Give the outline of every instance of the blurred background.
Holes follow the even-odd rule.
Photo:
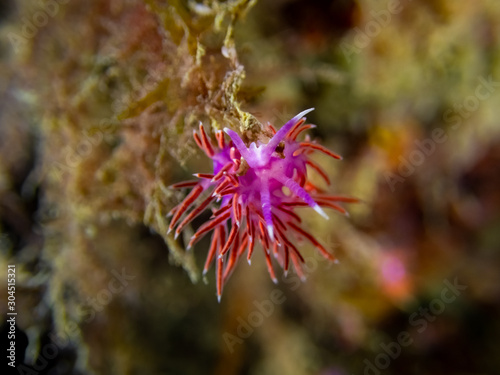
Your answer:
[[[0,5],[0,260],[2,279],[0,312],[7,313],[7,264],[16,264],[16,373],[43,374],[308,374],[326,375],[371,374],[498,374],[500,366],[500,188],[500,2],[493,0],[321,0],[233,1],[144,0],[3,0]],[[221,303],[217,303],[213,269],[202,279],[201,272],[210,243],[202,241],[189,253],[167,233],[167,212],[184,197],[167,186],[212,167],[193,142],[192,131],[201,120],[206,128],[254,130],[267,121],[279,127],[303,109],[316,107],[307,120],[317,125],[310,135],[345,158],[340,162],[317,156],[332,180],[331,193],[361,198],[362,202],[348,206],[349,218],[332,213],[329,222],[303,211],[303,217],[314,236],[339,258],[339,264],[330,264],[305,243],[299,245],[306,261],[307,282],[302,283],[293,272],[275,286],[268,276],[262,251],[255,251],[251,266],[241,261],[226,286]],[[6,317],[2,322],[2,342],[7,335]]]

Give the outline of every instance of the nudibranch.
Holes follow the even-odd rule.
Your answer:
[[[305,124],[304,116],[314,109],[308,109],[295,116],[277,131],[272,125],[268,125],[270,137],[267,143],[260,140],[247,145],[235,131],[225,127],[224,132],[230,137],[227,141],[222,130],[215,133],[216,144],[214,144],[200,123],[199,132],[192,132],[195,142],[213,162],[213,173],[197,173],[197,180],[181,182],[171,186],[176,189],[185,188],[191,189],[183,201],[168,213],[172,217],[168,231],[175,231],[176,238],[194,219],[207,209],[211,209],[213,215],[197,229],[187,245],[188,250],[205,235],[212,232],[211,242],[203,272],[204,276],[214,261],[216,265],[216,286],[218,301],[221,297],[223,287],[241,256],[246,253],[249,264],[256,242],[260,244],[264,252],[268,270],[272,280],[276,283],[277,279],[273,266],[273,256],[287,274],[290,260],[301,280],[305,278],[301,265],[304,260],[296,245],[297,240],[307,240],[327,259],[335,261],[335,257],[312,235],[303,227],[302,220],[295,210],[301,207],[310,207],[325,219],[329,218],[322,208],[330,208],[347,215],[346,210],[337,203],[342,202],[351,203],[359,201],[354,198],[329,195],[308,180],[308,167],[317,172],[329,186],[330,182],[327,173],[309,156],[314,152],[321,152],[335,159],[341,159],[341,157],[306,137],[304,141],[298,141],[299,135],[315,125]]]

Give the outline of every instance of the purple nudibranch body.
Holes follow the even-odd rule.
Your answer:
[[[257,240],[262,245],[269,273],[273,281],[277,282],[272,262],[271,254],[287,273],[291,261],[298,275],[304,280],[304,275],[301,265],[304,261],[293,239],[305,239],[312,243],[325,258],[335,260],[334,256],[329,252],[308,232],[302,226],[302,220],[296,212],[297,208],[309,206],[326,219],[329,218],[322,208],[330,208],[345,214],[347,213],[337,202],[358,202],[355,198],[328,195],[308,180],[308,167],[319,174],[329,186],[330,181],[325,171],[309,157],[311,153],[318,151],[337,159],[341,157],[306,137],[305,141],[297,141],[298,135],[314,126],[306,123],[304,116],[314,109],[308,109],[295,116],[277,131],[269,124],[269,130],[274,134],[267,143],[259,141],[247,145],[235,131],[226,127],[223,131],[231,138],[228,143],[220,131],[215,134],[217,142],[215,147],[201,125],[199,133],[193,133],[196,143],[213,162],[213,174],[201,173],[194,175],[200,179],[176,184],[172,188],[192,188],[186,198],[169,213],[173,216],[168,231],[175,230],[176,237],[196,217],[209,207],[213,214],[209,220],[200,226],[189,241],[188,249],[206,234],[212,232],[211,244],[205,264],[204,275],[212,263],[216,263],[217,296],[220,302],[223,287],[241,256],[246,252],[249,263]]]

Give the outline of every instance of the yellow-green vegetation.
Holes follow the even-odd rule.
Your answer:
[[[17,324],[28,336],[27,362],[44,359],[44,345],[53,340],[59,355],[38,371],[66,365],[85,374],[325,374],[364,373],[368,362],[383,373],[494,373],[500,365],[495,354],[498,325],[500,174],[500,2],[492,0],[336,0],[332,1],[158,0],[10,0],[0,7],[0,273],[14,262],[17,266]],[[318,157],[333,182],[332,193],[359,197],[363,203],[350,206],[350,218],[333,215],[325,222],[304,211],[303,219],[315,235],[341,260],[337,266],[315,257],[306,244],[299,244],[308,264],[308,282],[301,284],[293,273],[276,285],[269,281],[263,256],[257,251],[250,267],[240,263],[226,289],[221,304],[216,303],[213,272],[199,283],[208,241],[186,253],[183,240],[167,235],[168,213],[185,195],[167,187],[211,166],[197,150],[191,134],[200,122],[211,132],[230,126],[249,140],[258,139],[264,121],[280,126],[295,114],[315,106],[308,120],[318,125],[312,134],[345,158],[337,163]],[[384,370],[375,362],[383,343],[397,342],[399,333],[407,331],[413,341]],[[440,314],[420,315],[419,308],[435,307],[453,280],[467,286]],[[0,301],[7,301],[6,289],[0,285]]]

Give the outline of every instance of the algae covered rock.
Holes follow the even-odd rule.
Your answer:
[[[499,203],[500,5],[494,1],[459,2],[450,0],[218,1],[171,0],[14,1],[0,3],[0,265],[3,273],[9,265],[16,265],[16,373],[105,374],[143,373],[164,374],[257,374],[443,373],[494,373],[499,366],[496,346],[498,332]],[[188,239],[211,215],[201,215],[176,239],[169,233],[169,213],[187,194],[169,187],[199,171],[211,172],[212,164],[198,149],[192,135],[201,123],[210,136],[225,128],[233,129],[248,143],[270,136],[268,121],[277,128],[305,108],[315,107],[308,120],[317,125],[310,136],[345,157],[341,163],[315,154],[314,158],[333,182],[330,188],[311,170],[311,181],[330,193],[359,197],[348,218],[331,213],[329,222],[305,210],[298,215],[317,240],[341,261],[334,265],[317,256],[307,240],[293,242],[304,256],[305,283],[295,273],[277,274],[277,286],[268,279],[265,255],[256,250],[251,266],[239,263],[219,305],[216,300],[214,271],[200,277],[210,243],[206,239],[187,252]],[[8,301],[7,288],[0,286],[1,301]],[[0,309],[5,315],[8,304],[1,302]]]

